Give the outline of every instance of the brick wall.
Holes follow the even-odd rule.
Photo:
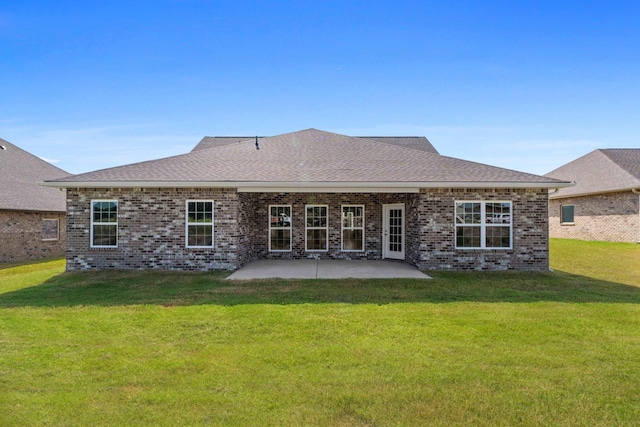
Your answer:
[[[382,208],[384,204],[405,203],[406,233],[405,260],[423,269],[452,270],[548,270],[548,217],[547,192],[542,190],[471,190],[429,189],[409,194],[367,193],[238,193],[232,189],[68,189],[68,269],[115,268],[135,269],[152,268],[187,270],[235,269],[254,259],[264,258],[283,259],[319,258],[342,259],[380,259],[382,255]],[[508,200],[513,202],[513,248],[506,250],[455,250],[455,200]],[[119,248],[109,249],[89,248],[90,204],[91,199],[117,199],[119,203]],[[214,249],[185,249],[185,203],[187,199],[214,199]],[[365,250],[361,252],[345,252],[341,250],[341,207],[345,204],[365,206]],[[292,252],[268,252],[269,205],[292,205]],[[328,205],[329,238],[327,252],[305,252],[305,205]]]
[[[33,260],[52,257],[64,256],[66,235],[65,224],[65,214],[60,212],[0,211],[0,263],[27,260]],[[59,223],[59,238],[55,240],[43,240],[43,219],[56,219]]]
[[[549,269],[548,250],[548,195],[546,190],[535,189],[422,189],[417,204],[417,216],[418,226],[413,232],[418,234],[413,239],[418,245],[417,252],[412,251],[412,263],[423,270],[502,270],[543,271]],[[486,201],[495,200],[512,201],[513,240],[511,249],[485,249],[463,250],[455,248],[455,201],[469,201]]]
[[[306,258],[333,259],[382,259],[382,204],[405,203],[405,216],[418,194],[357,193],[330,193],[240,193],[241,206],[247,218],[241,222],[247,226],[243,233],[248,239],[251,250],[246,255],[246,259],[302,259]],[[341,250],[341,205],[365,205],[365,250],[361,252],[345,252]],[[269,216],[268,205],[292,205],[292,252],[269,252],[268,239]],[[328,248],[327,252],[305,251],[305,205],[328,205]]]
[[[549,216],[551,237],[620,242],[640,243],[640,195],[628,191],[596,195],[558,199],[551,199],[550,204]],[[574,225],[561,225],[560,218],[561,205],[574,205]]]
[[[67,261],[67,270],[81,270],[98,268],[190,270],[235,269],[238,265],[238,195],[234,189],[67,189],[68,238]],[[214,200],[214,219],[215,223],[214,248],[185,248],[185,204],[188,199]],[[92,199],[118,199],[118,248],[90,248],[90,204]]]

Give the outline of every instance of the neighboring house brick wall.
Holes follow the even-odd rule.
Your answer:
[[[19,211],[0,210],[0,263],[28,260],[35,260],[45,258],[63,256],[65,251],[64,245],[66,236],[65,227],[65,214],[61,212]],[[57,219],[59,223],[59,238],[55,240],[43,240],[43,219]]]
[[[142,189],[67,189],[68,221],[67,270],[104,269],[108,268],[127,269],[205,270],[216,269],[235,269],[238,265],[238,195],[235,189],[146,188]],[[215,224],[214,249],[185,248],[185,202],[190,199],[214,199],[214,218]],[[118,199],[118,248],[90,248],[90,225],[91,201],[97,199]]]
[[[548,194],[546,190],[535,189],[422,189],[418,203],[419,233],[419,249],[412,262],[422,270],[509,270],[544,271],[549,269],[548,250]],[[512,249],[504,250],[461,250],[455,248],[454,202],[463,200],[499,200],[512,201],[513,241]]]
[[[550,236],[557,238],[569,238],[583,240],[591,240],[640,243],[640,195],[627,191],[596,195],[580,196],[551,200],[549,213],[550,221]],[[574,225],[561,225],[560,211],[562,205],[574,205]]]

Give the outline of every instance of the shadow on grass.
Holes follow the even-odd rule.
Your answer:
[[[547,273],[493,272],[430,272],[434,280],[391,279],[291,280],[278,279],[240,282],[224,281],[228,272],[192,273],[145,271],[101,271],[97,272],[63,273],[40,285],[0,294],[0,307],[110,306],[146,304],[169,306],[201,305],[280,304],[312,304],[335,303],[364,304],[476,302],[530,303],[548,301],[574,303],[640,303],[640,288],[561,272]]]

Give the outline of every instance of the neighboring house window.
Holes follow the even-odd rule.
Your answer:
[[[59,240],[59,219],[43,219],[42,224],[42,240],[46,241],[50,241]]]
[[[512,223],[512,203],[504,201],[490,202],[462,201],[464,202],[456,202],[455,212],[456,234],[456,248],[504,249],[511,249]]]
[[[328,247],[327,243],[328,237],[328,206],[324,205],[307,205],[306,208],[305,231],[306,237],[306,251],[327,251]]]
[[[118,204],[117,200],[93,200],[91,203],[91,247],[100,248],[117,247],[118,221]]]
[[[564,224],[574,224],[574,205],[562,205],[561,208],[561,223]]]
[[[292,207],[289,205],[274,205],[269,207],[269,251],[291,251],[292,222],[291,218],[292,214]]]
[[[214,202],[210,200],[186,200],[187,211],[186,222],[186,246],[189,248],[209,248],[213,247],[213,208]]]
[[[364,206],[360,205],[342,205],[342,251],[364,251]]]

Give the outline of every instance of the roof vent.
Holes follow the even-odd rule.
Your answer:
[[[256,150],[259,150],[260,149],[258,140],[258,136],[255,137],[255,142]]]
[[[0,149],[2,150],[6,150],[6,147],[4,145],[0,145]]]

